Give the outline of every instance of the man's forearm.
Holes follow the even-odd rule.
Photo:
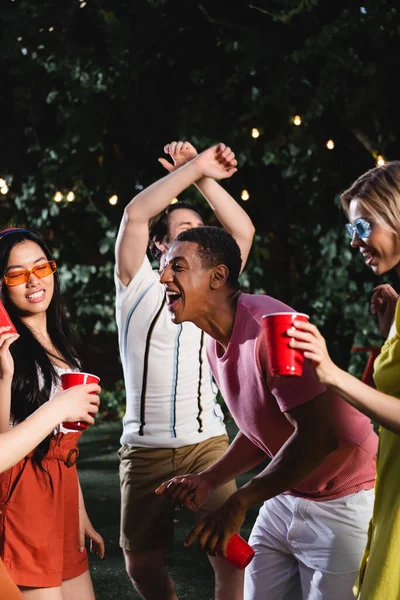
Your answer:
[[[211,486],[214,488],[218,487],[234,479],[238,476],[249,471],[266,459],[266,455],[261,449],[256,446],[243,434],[239,432],[223,456],[204,471],[201,474],[206,476]]]
[[[196,186],[205,198],[213,210],[218,220],[225,230],[229,232],[239,245],[242,256],[242,268],[244,267],[250,250],[255,230],[252,222],[248,215],[234,199],[218,182],[211,178],[207,177],[203,177],[196,182]]]
[[[173,172],[158,180],[135,196],[127,206],[125,210],[127,217],[142,222],[148,222],[150,218],[154,217],[167,207],[170,203],[171,199],[178,195],[202,176],[197,167],[194,159]]]
[[[251,506],[259,504],[281,493],[293,488],[305,479],[321,464],[328,454],[337,448],[337,444],[332,439],[328,441],[323,439],[318,440],[316,434],[304,436],[295,431],[265,469],[244,486],[239,489],[235,494],[238,503],[247,509]]]

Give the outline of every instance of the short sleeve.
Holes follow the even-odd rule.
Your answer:
[[[268,355],[264,330],[261,330],[256,344],[257,360],[259,369],[262,374],[267,380],[268,387],[275,398],[281,412],[286,412],[311,400],[326,391],[326,387],[318,382],[311,366],[307,360],[305,361],[302,376],[273,376],[269,374]]]
[[[135,295],[139,296],[149,285],[155,282],[159,282],[159,277],[156,271],[154,271],[147,256],[146,255],[141,266],[127,286],[123,285],[118,276],[116,266],[114,272],[114,277],[117,294],[119,296],[129,295],[132,299]]]

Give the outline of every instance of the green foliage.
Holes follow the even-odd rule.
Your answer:
[[[399,8],[388,0],[366,2],[315,0],[260,1],[256,4],[205,1],[200,4],[187,0],[135,0],[69,2],[19,0],[0,7],[3,36],[0,42],[2,72],[0,177],[6,177],[11,191],[1,198],[2,221],[28,225],[47,234],[58,258],[68,308],[89,346],[97,351],[108,387],[121,377],[117,359],[114,317],[113,248],[123,208],[136,192],[164,174],[157,160],[165,143],[173,139],[190,139],[199,149],[222,140],[237,151],[240,170],[225,186],[240,201],[241,189],[248,189],[251,198],[245,205],[258,232],[243,280],[245,290],[267,292],[310,314],[326,335],[333,356],[343,367],[349,363],[351,345],[378,345],[382,340],[368,311],[371,288],[382,281],[373,277],[350,250],[342,230],[345,219],[338,207],[338,195],[361,173],[374,166],[377,153],[389,159],[398,157],[400,137],[397,100],[394,87],[400,61],[398,48]],[[75,202],[53,202],[55,191],[65,194],[74,190]],[[116,193],[120,202],[113,208],[106,200]],[[262,132],[259,138],[252,139],[250,133],[254,126]],[[301,115],[302,126],[292,124],[295,114]],[[335,149],[327,150],[326,140],[334,139]]]

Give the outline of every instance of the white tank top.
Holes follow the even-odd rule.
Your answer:
[[[167,447],[174,448],[197,443],[226,432],[221,408],[216,399],[217,390],[207,360],[205,346],[205,334],[191,323],[174,324],[167,309],[164,286],[159,282],[159,276],[146,257],[141,267],[127,287],[123,286],[115,272],[116,296],[116,317],[119,335],[119,345],[126,390],[126,411],[123,421],[122,444],[145,447]]]

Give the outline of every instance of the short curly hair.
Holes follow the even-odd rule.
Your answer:
[[[230,285],[235,288],[239,287],[238,279],[241,269],[242,260],[240,249],[236,241],[227,231],[220,227],[210,226],[205,226],[188,229],[182,232],[176,237],[176,242],[192,242],[198,245],[198,254],[204,267],[208,269],[222,264],[226,266],[229,272],[227,280]]]
[[[189,209],[197,213],[204,222],[201,210],[198,205],[187,202],[179,202],[169,206],[149,221],[149,247],[151,254],[156,261],[159,262],[161,257],[161,252],[156,245],[156,242],[162,242],[166,239],[168,240],[169,229],[168,226],[168,216],[174,211],[180,209]]]

